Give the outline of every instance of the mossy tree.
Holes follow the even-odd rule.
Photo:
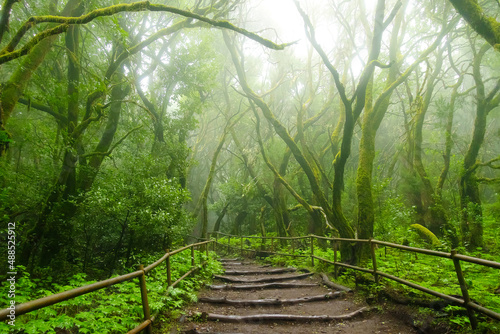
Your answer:
[[[171,74],[175,76],[175,96],[163,104],[150,98],[139,83],[135,85],[139,96],[132,95],[131,82],[137,82],[133,76],[137,69],[134,65],[135,55],[142,53],[152,60],[150,68],[140,68],[138,75],[154,73],[168,46],[158,46],[159,42],[185,29],[218,26],[225,29],[233,29],[270,47],[279,49],[283,47],[220,19],[237,4],[232,2],[200,3],[191,9],[183,9],[144,1],[94,9],[79,1],[69,0],[62,15],[31,16],[25,23],[17,22],[0,54],[1,68],[9,73],[16,59],[23,57],[20,64],[0,92],[2,131],[19,102],[53,117],[63,151],[58,172],[52,187],[48,190],[37,218],[26,222],[24,227],[25,239],[20,246],[21,263],[45,266],[72,242],[71,221],[85,195],[91,188],[104,162],[127,137],[141,128],[140,122],[121,129],[123,109],[137,106],[152,116],[155,142],[166,148],[158,149],[158,144],[153,145],[152,153],[161,152],[166,163],[165,170],[167,177],[176,179],[185,187],[186,145],[187,131],[193,127],[194,112],[200,110],[202,101],[206,96],[203,85],[210,85],[210,61],[198,61],[207,66],[201,71],[206,77],[178,73],[179,64]],[[163,12],[170,24],[166,26],[159,22],[153,27],[158,31],[146,30],[147,20],[132,13],[138,11]],[[165,108],[174,98],[182,116],[165,117]],[[34,74],[48,75],[53,67],[53,80],[29,81]],[[111,50],[100,43],[108,38],[113,46]],[[33,37],[27,32],[31,29],[37,29],[41,32]],[[2,153],[10,140],[2,137]],[[97,23],[94,18],[108,16],[112,18]],[[61,54],[58,50],[67,50],[62,54],[65,64],[55,56]],[[132,19],[126,21],[116,17],[119,14]],[[171,50],[167,57],[175,57],[176,50]],[[23,16],[15,11],[12,17],[18,18]],[[184,61],[190,62],[187,56],[179,55]],[[65,99],[57,95],[64,90]],[[66,252],[67,261],[74,256]],[[34,88],[25,90],[29,82]],[[60,44],[59,35],[65,38]],[[2,27],[3,37],[7,35]],[[66,240],[61,247],[60,240]],[[45,94],[38,94],[45,89]]]
[[[365,109],[366,103],[367,92],[372,81],[372,76],[376,66],[383,66],[378,60],[381,49],[381,44],[383,33],[387,27],[393,20],[402,3],[398,1],[386,19],[385,16],[385,1],[378,1],[376,7],[373,31],[369,33],[371,39],[368,58],[365,66],[357,84],[354,89],[354,94],[350,99],[347,95],[345,85],[341,82],[339,73],[329,60],[327,55],[317,41],[315,35],[314,27],[304,11],[300,7],[297,1],[295,2],[298,10],[303,18],[307,37],[332,75],[343,105],[344,117],[342,139],[339,152],[335,158],[333,163],[334,167],[334,176],[332,188],[332,201],[328,216],[338,230],[341,237],[352,238],[354,234],[352,227],[350,227],[343,213],[341,197],[344,185],[344,173],[347,160],[350,156],[354,127],[362,111]],[[344,254],[348,251],[346,247],[343,256],[353,262],[360,261],[360,253],[351,248],[351,255]],[[319,204],[323,207],[323,202]]]
[[[375,140],[377,131],[389,107],[393,92],[402,84],[406,82],[414,70],[438,47],[445,36],[455,25],[456,19],[448,24],[447,17],[442,18],[445,23],[441,24],[441,31],[430,46],[418,55],[411,55],[417,58],[406,70],[400,73],[401,62],[405,57],[400,54],[400,45],[404,37],[399,34],[407,31],[401,28],[404,12],[408,2],[404,2],[403,9],[396,17],[391,37],[391,42],[389,48],[389,59],[391,63],[385,82],[385,87],[376,99],[374,99],[373,83],[368,87],[367,96],[367,102],[363,116],[362,133],[359,149],[359,160],[356,179],[358,206],[358,215],[359,237],[365,239],[373,238],[375,217],[372,193],[372,182],[373,164],[375,157]],[[427,104],[432,96],[432,90],[428,90],[426,97]],[[416,122],[420,130],[423,124],[423,118]],[[436,65],[435,79],[440,72],[440,66]],[[424,178],[426,178],[422,165],[421,171]],[[364,254],[369,255],[366,248]],[[434,87],[432,82],[428,87]],[[425,112],[419,115],[424,116]],[[421,159],[419,161],[421,167]]]
[[[490,112],[500,104],[500,80],[496,79],[496,84],[488,90],[485,81],[484,74],[481,69],[483,60],[488,51],[492,49],[490,44],[484,44],[477,50],[474,39],[470,38],[473,57],[473,77],[475,84],[475,101],[476,107],[474,125],[471,139],[463,160],[463,168],[460,177],[459,192],[460,190],[461,222],[462,241],[468,248],[473,249],[483,246],[483,216],[479,183],[482,180],[477,175],[478,168],[484,166],[493,166],[494,159],[490,162],[483,163],[479,161],[479,154],[483,144],[487,128],[487,119]]]
[[[296,2],[297,7],[305,22],[307,35],[313,46],[320,55],[324,63],[331,73],[333,77],[342,102],[345,113],[343,125],[343,136],[340,151],[333,164],[335,173],[332,188],[332,202],[328,201],[320,180],[318,166],[308,153],[306,148],[301,149],[298,144],[276,117],[267,103],[249,87],[241,61],[232,42],[226,33],[224,37],[237,72],[241,87],[247,96],[262,112],[264,116],[273,127],[277,134],[286,144],[308,179],[314,197],[318,204],[316,208],[308,203],[289,186],[284,179],[282,182],[306,210],[319,218],[323,212],[328,222],[332,224],[337,229],[340,236],[348,238],[354,238],[354,231],[342,212],[341,197],[343,186],[345,165],[350,154],[352,137],[355,123],[364,108],[366,91],[372,74],[376,66],[381,64],[377,61],[380,50],[383,31],[393,19],[400,5],[396,5],[388,19],[384,21],[385,7],[385,1],[380,0],[378,4],[375,16],[375,25],[370,53],[368,57],[367,65],[362,73],[352,98],[347,98],[345,86],[341,83],[339,74],[315,39],[313,26],[305,13]],[[343,250],[343,261],[357,263],[358,257],[348,245]],[[274,171],[275,175],[279,176],[279,171]]]
[[[112,16],[120,13],[149,11],[154,12],[165,12],[175,14],[185,18],[182,25],[190,25],[193,20],[198,20],[193,26],[208,25],[233,30],[259,42],[268,47],[276,49],[283,49],[286,45],[278,45],[253,33],[235,26],[229,22],[218,19],[234,8],[233,2],[220,1],[215,3],[211,3],[204,7],[200,4],[192,10],[187,10],[171,6],[159,4],[152,4],[148,1],[141,1],[128,4],[119,4],[107,7],[95,9],[82,16],[70,17],[51,15],[31,16],[19,27],[16,33],[11,35],[11,39],[0,51],[0,65],[10,62],[16,59],[27,55],[25,69],[21,69],[21,77],[11,81],[16,86],[6,92],[0,91],[0,96],[4,96],[0,109],[0,117],[1,121],[0,128],[1,133],[0,154],[3,154],[8,146],[8,136],[5,128],[9,117],[26,83],[44,58],[55,36],[65,33],[71,25],[80,25],[89,23],[100,17]],[[125,59],[141,50],[149,44],[165,35],[171,34],[172,26],[157,31],[150,39],[141,42],[124,54],[108,69],[107,78],[112,75]],[[13,2],[8,0],[2,8],[2,20],[0,29],[2,37],[8,29]],[[31,38],[21,47],[17,48],[30,29],[46,23],[57,25],[46,28],[42,28],[40,32]],[[63,14],[67,14],[74,8],[79,7],[83,10],[85,5],[83,1],[77,0],[70,0]],[[179,30],[179,26],[175,24],[173,30]],[[207,16],[211,14],[212,18]]]

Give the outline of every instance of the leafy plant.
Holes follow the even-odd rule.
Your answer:
[[[72,299],[17,317],[14,328],[4,323],[0,323],[0,332],[5,333],[15,333],[52,334],[64,330],[70,333],[107,333],[111,334],[127,332],[139,324],[143,319],[141,299],[138,279],[132,281],[128,281]],[[199,271],[195,276],[191,276],[182,281],[177,288],[167,287],[167,273],[162,265],[148,274],[146,278],[150,308],[152,313],[170,312],[196,300],[196,291],[216,273],[220,273],[222,269],[220,263],[214,260],[215,254],[211,253],[208,258],[204,252],[194,251]],[[66,284],[62,285],[54,284],[51,279],[32,279],[22,266],[17,268],[18,274],[16,302],[20,303],[90,284],[96,282],[86,280],[86,274],[80,273],[72,276]],[[176,280],[191,268],[191,257],[189,251],[185,251],[172,256],[172,279]],[[1,305],[7,305],[7,286],[0,287],[0,301]],[[143,260],[154,261],[159,257],[149,256]],[[206,265],[200,266],[202,261],[207,261]]]

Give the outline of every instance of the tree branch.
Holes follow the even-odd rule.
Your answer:
[[[6,52],[5,49],[0,52],[0,65],[10,61],[16,59],[29,53],[34,46],[44,39],[51,36],[60,34],[67,31],[70,25],[66,24],[62,24],[50,29],[45,30],[35,36],[20,49],[10,52]]]
[[[240,28],[225,20],[215,20],[199,14],[189,11],[170,6],[158,4],[152,4],[148,1],[141,1],[129,4],[121,4],[94,10],[87,14],[77,17],[68,17],[47,15],[30,17],[17,32],[9,43],[0,53],[0,64],[10,61],[28,53],[31,48],[41,40],[51,35],[59,34],[67,30],[69,25],[79,25],[88,23],[99,17],[111,16],[121,12],[140,12],[144,11],[161,12],[168,12],[203,22],[215,27],[232,30],[247,37],[268,48],[276,50],[281,50],[294,43],[277,44],[254,33],[244,29]],[[23,37],[31,28],[40,23],[60,23],[56,28],[45,30],[33,38],[20,50],[14,51],[17,46]]]
[[[42,111],[51,115],[60,123],[67,123],[67,118],[63,115],[62,115],[55,111],[51,108],[50,107],[37,102],[32,101],[31,99],[19,98],[18,102],[29,107],[32,107],[38,110]]]
[[[449,0],[455,8],[460,14],[478,34],[479,34],[492,46],[499,52],[498,44],[500,43],[500,23],[493,17],[487,16],[479,4],[477,0],[463,1],[465,0]]]
[[[387,27],[392,21],[397,14],[398,10],[401,8],[402,4],[401,0],[398,0],[398,1],[393,8],[390,14],[383,24],[383,29],[384,31]]]
[[[294,0],[296,7],[303,19],[304,23],[305,32],[308,39],[318,53],[322,59],[325,65],[330,72],[334,78],[335,84],[340,95],[341,99],[345,106],[351,105],[351,101],[347,97],[346,93],[345,88],[340,79],[340,75],[336,69],[331,63],[326,54],[322,48],[318,43],[315,37],[315,31],[313,26],[309,18],[300,6],[298,1]]]
[[[482,183],[500,183],[500,178],[491,178],[479,177],[475,179],[477,180],[475,181]]]
[[[500,166],[498,165],[494,165],[492,164],[500,160],[500,156],[485,162],[478,162],[473,165],[470,169],[473,170],[475,170],[480,167],[488,167],[494,169],[500,169]]]
[[[300,204],[303,207],[310,213],[314,212],[311,205],[304,200],[281,175],[273,164],[272,164],[267,156],[263,143],[260,131],[260,118],[256,109],[252,101],[250,101],[256,120],[256,129],[258,142],[263,160],[274,175],[279,181],[290,193]]]
[[[297,144],[280,121],[275,117],[268,104],[249,87],[243,67],[238,57],[236,49],[230,40],[226,31],[223,31],[223,35],[225,43],[231,55],[231,58],[236,69],[241,87],[250,100],[262,110],[264,116],[272,125],[277,134],[278,134],[290,149],[294,156],[308,178],[312,191],[322,207],[326,210],[330,211],[330,207],[325,195],[320,188],[318,180],[315,175],[309,162],[304,156]]]
[[[82,158],[88,158],[88,157],[101,155],[102,156],[110,156],[115,148],[119,145],[132,133],[137,130],[138,130],[143,127],[142,125],[132,129],[119,140],[106,152],[94,152],[83,155]]]
[[[9,31],[9,27],[8,25],[11,11],[12,7],[15,3],[21,1],[19,0],[5,0],[3,5],[2,7],[2,11],[0,19],[0,43],[2,42],[3,36],[5,32]]]

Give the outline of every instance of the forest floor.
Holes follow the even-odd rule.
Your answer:
[[[374,308],[369,306],[354,293],[329,289],[322,284],[321,276],[311,274],[307,275],[302,272],[286,272],[289,268],[279,274],[276,267],[263,266],[252,262],[235,260],[222,261],[227,272],[222,276],[216,276],[214,284],[199,291],[199,302],[184,310],[180,320],[169,332],[190,334],[203,333],[285,333],[289,334],[324,333],[395,333],[420,333],[412,325],[412,321],[398,308],[384,309],[380,306]],[[261,286],[271,280],[282,287]]]

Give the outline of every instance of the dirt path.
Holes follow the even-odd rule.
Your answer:
[[[206,288],[200,292],[198,303],[185,312],[192,315],[202,312],[202,316],[190,317],[191,320],[182,323],[174,333],[232,333],[285,333],[289,334],[330,333],[395,333],[418,333],[415,329],[407,324],[403,320],[389,314],[383,314],[378,310],[369,307],[365,304],[355,300],[354,294],[328,289],[321,284],[321,278],[314,275],[288,269],[281,272],[274,267],[263,266],[247,261],[228,260],[223,261],[226,271],[224,275],[217,277],[213,285]],[[286,320],[293,317],[296,320]]]

